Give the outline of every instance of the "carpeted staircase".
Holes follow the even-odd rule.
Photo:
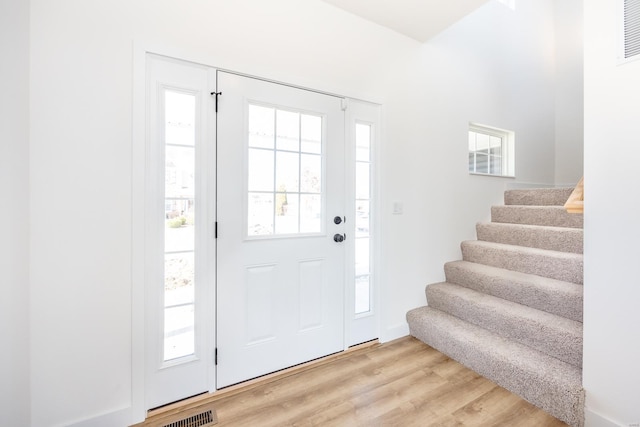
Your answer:
[[[505,192],[505,205],[491,207],[491,223],[477,223],[477,241],[466,241],[461,244],[463,260],[445,263],[446,282],[427,285],[426,294],[428,305],[409,311],[407,318],[412,335],[572,426],[582,427],[584,415],[584,393],[582,385],[583,214],[567,214],[562,206],[573,191],[569,189],[510,190]]]

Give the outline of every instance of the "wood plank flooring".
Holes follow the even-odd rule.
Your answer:
[[[392,342],[372,346],[335,360],[271,381],[261,383],[227,395],[209,395],[206,400],[214,400],[218,418],[218,426],[251,426],[270,427],[293,426],[437,426],[444,427],[463,426],[558,427],[567,425],[414,338],[406,337]]]

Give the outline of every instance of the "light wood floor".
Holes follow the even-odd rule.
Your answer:
[[[219,421],[217,426],[258,426],[262,427],[301,426],[439,426],[443,427],[464,426],[554,427],[567,425],[412,337],[407,337],[391,342],[357,351],[345,357],[267,383],[263,383],[227,397],[216,398],[214,404]]]

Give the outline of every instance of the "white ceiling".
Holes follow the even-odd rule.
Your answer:
[[[487,2],[488,0],[388,0],[322,0],[330,4],[405,35],[420,42],[424,42]]]

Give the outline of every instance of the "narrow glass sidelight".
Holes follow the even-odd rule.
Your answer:
[[[370,252],[371,243],[370,234],[371,178],[371,144],[372,130],[370,124],[356,123],[355,128],[356,156],[355,173],[355,229],[355,276],[354,280],[355,292],[355,314],[362,314],[371,311],[371,282]]]
[[[169,90],[164,90],[165,107],[164,112],[164,154],[165,158],[164,181],[164,329],[164,349],[163,358],[165,362],[191,355],[195,352],[195,187],[196,96],[192,94]]]
[[[246,232],[248,237],[265,237],[269,236],[320,233],[322,229],[323,177],[323,118],[320,116],[268,106],[249,104],[248,111],[247,186],[247,227]]]

